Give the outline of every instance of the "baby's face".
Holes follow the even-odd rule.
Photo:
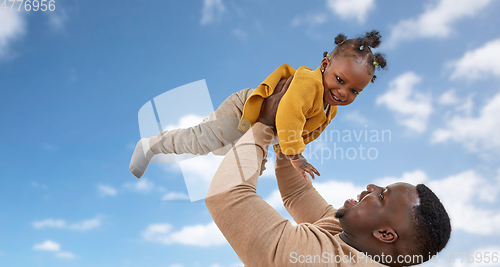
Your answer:
[[[337,56],[331,59],[324,58],[321,64],[321,68],[325,70],[323,74],[324,96],[324,101],[329,104],[335,106],[345,106],[351,104],[357,96],[371,81],[373,72],[367,68],[368,64],[364,61],[357,61],[357,58],[348,56],[345,57]]]

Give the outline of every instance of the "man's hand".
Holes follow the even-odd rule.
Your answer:
[[[293,75],[286,80],[284,79],[279,82],[274,91],[272,95],[264,99],[261,109],[260,114],[256,122],[260,122],[274,129],[276,129],[275,123],[276,115],[279,103],[281,99],[286,92],[293,78]]]

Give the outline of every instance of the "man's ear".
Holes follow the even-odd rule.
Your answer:
[[[387,227],[388,228],[383,228],[376,230],[373,232],[373,236],[377,239],[385,243],[389,243],[388,244],[395,242],[398,238],[398,236],[396,232],[391,228]]]

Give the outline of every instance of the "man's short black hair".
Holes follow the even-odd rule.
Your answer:
[[[414,216],[413,233],[415,238],[416,254],[424,256],[424,261],[435,255],[445,247],[450,237],[451,231],[451,226],[450,219],[443,205],[435,194],[424,184],[417,184],[416,189],[421,203],[413,208],[413,218]]]

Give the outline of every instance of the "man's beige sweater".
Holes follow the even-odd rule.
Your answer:
[[[212,181],[206,201],[206,205],[213,219],[241,260],[247,267],[263,266],[385,266],[371,260],[361,253],[341,240],[338,234],[342,232],[342,228],[338,220],[334,216],[336,209],[329,205],[315,189],[309,181],[304,180],[285,157],[277,155],[275,170],[280,192],[286,208],[298,225],[293,225],[260,197],[256,193],[257,181],[265,162],[266,152],[270,142],[269,137],[264,131],[271,131],[269,127],[257,122],[236,144],[233,148],[225,157]]]

